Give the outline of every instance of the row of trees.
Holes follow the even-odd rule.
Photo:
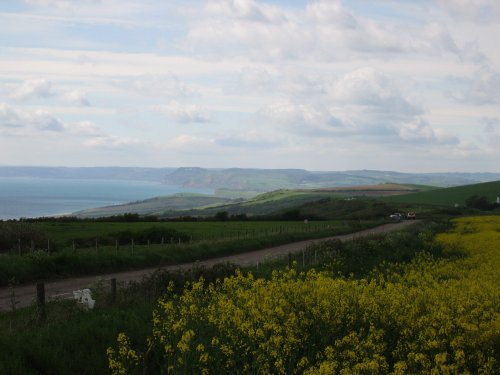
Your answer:
[[[492,210],[500,206],[498,203],[489,201],[487,197],[485,196],[474,195],[469,197],[465,200],[466,207],[471,208],[482,210]]]

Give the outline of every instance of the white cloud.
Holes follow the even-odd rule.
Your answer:
[[[351,104],[355,104],[374,108],[378,107],[381,111],[388,113],[404,115],[412,115],[419,114],[423,111],[416,106],[411,104],[403,95],[396,82],[384,75],[371,68],[361,68],[347,74],[337,81],[333,82],[329,89],[330,96],[335,103]]]
[[[35,110],[35,111],[27,114],[28,123],[30,123],[34,125],[40,129],[44,131],[51,131],[60,132],[64,130],[64,125],[60,120],[53,116],[48,112],[44,110]]]
[[[166,141],[162,146],[164,149],[171,150],[171,149],[178,150],[186,152],[198,152],[212,148],[215,143],[212,138],[196,136],[186,134],[182,134]]]
[[[96,124],[90,121],[79,121],[79,122],[72,124],[68,125],[68,130],[73,133],[77,135],[81,135],[87,137],[100,137],[104,136],[103,132],[96,126]]]
[[[71,4],[71,2],[67,0],[25,0],[26,3],[37,6],[52,6],[58,8],[66,9],[70,8]]]
[[[25,110],[16,108],[4,103],[0,103],[0,127],[9,128],[31,128],[31,130],[60,132],[64,130],[64,126],[62,122],[47,111],[41,109],[31,110]]]
[[[264,149],[277,146],[283,143],[283,136],[281,139],[277,139],[275,135],[271,137],[262,133],[261,131],[250,130],[241,133],[229,135],[225,135],[220,137],[215,140],[215,143],[220,146],[236,148],[259,149]]]
[[[87,140],[83,141],[83,145],[97,148],[112,149],[127,149],[147,146],[147,142],[139,140],[126,137],[123,137],[108,135],[106,136],[101,136],[93,137]]]
[[[75,23],[81,22],[86,23],[104,23],[113,24],[134,25],[131,21],[127,22],[128,18],[143,12],[147,5],[131,0],[80,0],[76,1],[70,0],[23,0],[33,7],[32,11],[36,11],[36,14],[49,15],[62,17],[56,20]],[[156,4],[162,4],[157,2]]]
[[[268,5],[262,2],[247,0],[233,1],[229,0],[209,1],[207,7],[194,18],[185,40],[186,47],[198,55],[207,54],[214,56],[250,56],[257,61],[272,61],[302,59],[306,61],[347,61],[357,58],[371,56],[378,58],[382,56],[395,57],[409,54],[433,57],[448,53],[452,56],[461,56],[461,50],[447,30],[439,22],[431,22],[421,25],[404,25],[363,18],[355,15],[345,7],[341,1],[333,0],[320,0],[309,3],[305,9],[292,10]]]
[[[443,7],[446,12],[459,19],[468,21],[481,23],[497,21],[500,14],[500,3],[495,0],[438,0],[438,3]]]
[[[258,113],[270,124],[279,124],[282,129],[298,134],[318,137],[361,136],[374,137],[397,140],[402,133],[405,140],[411,139],[410,134],[411,127],[401,133],[400,127],[415,121],[425,112],[419,106],[412,103],[404,94],[407,83],[403,84],[371,68],[361,68],[347,73],[339,77],[326,77],[315,79],[311,82],[307,80],[294,80],[289,100],[275,102],[265,106]],[[301,90],[299,82],[305,86]]]
[[[44,98],[54,95],[52,88],[51,82],[45,79],[39,78],[25,81],[13,92],[11,96],[13,99],[22,100],[39,97]]]
[[[483,66],[471,80],[470,84],[463,95],[462,100],[476,104],[481,104],[500,103],[500,73],[487,66]]]
[[[427,121],[422,118],[418,117],[412,121],[404,124],[399,128],[399,134],[401,138],[406,141],[415,142],[433,142],[454,144],[458,144],[459,140],[455,137],[442,130],[435,130],[429,125]]]
[[[500,54],[495,37],[499,32],[500,2],[489,0],[439,0],[435,2],[386,1],[372,2],[325,0],[294,2],[255,0],[188,0],[180,2],[117,0],[28,0],[13,13],[8,7],[0,11],[1,37],[6,42],[0,53],[0,104],[0,126],[2,134],[17,135],[9,138],[21,150],[22,137],[51,150],[58,142],[68,150],[68,162],[81,163],[69,150],[80,146],[80,158],[92,146],[92,158],[119,164],[122,159],[108,155],[123,155],[130,148],[130,159],[139,164],[140,144],[154,146],[155,160],[188,160],[193,165],[204,163],[265,166],[297,163],[313,169],[319,164],[313,154],[321,155],[323,169],[329,169],[328,160],[339,159],[337,166],[374,168],[376,163],[404,166],[430,165],[433,157],[459,170],[469,156],[481,161],[481,147],[491,160],[500,155],[491,140],[498,140],[498,126],[488,119],[500,118],[499,91]],[[406,147],[426,155],[425,161],[408,163]],[[177,126],[173,125],[214,121],[214,126]],[[10,161],[17,161],[15,146],[10,147]],[[249,151],[257,149],[260,157]],[[238,146],[247,152],[238,153]]]
[[[78,90],[73,90],[67,92],[62,95],[63,100],[69,104],[77,106],[86,107],[90,106],[90,103],[88,99],[84,93]]]
[[[205,109],[197,105],[193,104],[182,104],[172,100],[169,104],[155,107],[155,109],[166,115],[175,121],[181,123],[198,123],[209,122],[211,119],[209,112]]]
[[[24,126],[22,119],[18,112],[14,108],[9,105],[5,103],[0,103],[0,127],[7,128],[19,128]]]
[[[148,74],[135,77],[130,80],[123,80],[117,84],[119,85],[131,89],[143,95],[152,96],[163,98],[175,98],[199,95],[196,89],[182,81],[177,75],[170,73],[166,74]]]
[[[262,112],[273,119],[283,122],[299,123],[306,124],[313,124],[322,120],[323,114],[311,105],[299,104],[295,105],[290,102],[284,101],[282,102],[275,102],[264,108]]]

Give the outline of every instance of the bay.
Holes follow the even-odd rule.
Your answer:
[[[157,182],[122,180],[82,179],[62,179],[15,177],[0,177],[0,219],[17,219],[23,217],[37,217],[67,214],[85,209],[124,203],[156,197],[188,192],[209,194],[214,191],[203,189],[190,189],[162,184]]]

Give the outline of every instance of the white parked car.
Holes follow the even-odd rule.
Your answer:
[[[390,217],[393,220],[397,221],[401,221],[404,217],[404,215],[400,213],[393,213],[395,214],[391,214]]]

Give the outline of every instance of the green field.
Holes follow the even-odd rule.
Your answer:
[[[326,199],[342,199],[352,197],[373,197],[397,194],[407,194],[411,192],[431,190],[436,188],[420,185],[380,184],[376,185],[334,188],[294,190],[282,189],[260,194],[254,197],[255,192],[248,192],[247,198],[230,199],[225,197],[191,194],[178,194],[168,197],[158,197],[142,201],[107,207],[96,208],[82,211],[74,214],[79,217],[93,217],[108,216],[129,213],[138,213],[142,215],[155,215],[162,218],[169,218],[183,216],[199,216],[203,217],[214,216],[217,212],[224,211],[231,215],[245,214],[249,216],[257,216],[268,215],[308,203]],[[247,195],[231,192],[233,198]]]
[[[46,223],[30,223],[46,237],[38,241],[34,252],[29,247],[31,241],[23,239],[18,243],[22,246],[18,249],[15,242],[9,254],[4,254],[0,263],[0,285],[6,285],[13,281],[22,283],[35,280],[59,278],[79,275],[96,274],[177,264],[254,250],[311,238],[318,238],[352,232],[381,224],[380,220],[338,220],[332,221],[310,222],[306,225],[303,221],[253,222],[249,221],[235,222],[199,222],[107,223],[96,222]]]
[[[500,194],[500,181],[496,181],[490,182],[454,187],[421,192],[405,195],[387,197],[383,198],[384,201],[392,203],[397,203],[420,204],[442,206],[453,206],[457,204],[464,207],[466,199],[474,195],[483,196],[487,197],[488,200],[493,203]]]
[[[200,207],[215,205],[219,205],[234,202],[229,198],[221,196],[214,196],[198,194],[192,194],[182,193],[164,197],[157,197],[145,200],[123,204],[111,206],[94,208],[76,212],[75,215],[82,218],[89,217],[98,217],[105,216],[120,215],[133,212],[143,215],[160,215],[167,211],[179,211],[192,209]]]
[[[54,222],[43,223],[45,222],[34,223],[34,225],[44,232],[47,236],[55,241],[69,245],[73,239],[85,237],[90,238],[108,237],[115,233],[126,231],[131,233],[131,240],[134,235],[149,229],[154,228],[160,230],[174,230],[188,236],[192,241],[219,240],[229,239],[246,236],[259,237],[281,232],[286,233],[302,232],[307,229],[314,231],[327,226],[338,227],[339,221],[319,222],[311,222],[306,226],[303,222],[291,221],[204,221],[186,222],[180,221],[178,222],[136,222],[132,223],[116,222],[72,222],[68,223]],[[167,243],[171,238],[164,238]]]

